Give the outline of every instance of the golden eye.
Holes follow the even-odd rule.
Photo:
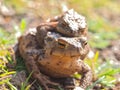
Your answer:
[[[58,42],[59,49],[60,48],[64,48],[62,49],[66,48],[67,45],[64,43]]]

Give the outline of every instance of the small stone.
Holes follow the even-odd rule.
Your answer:
[[[75,87],[74,90],[85,90],[83,88],[79,87]]]

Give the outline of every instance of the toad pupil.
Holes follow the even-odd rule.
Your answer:
[[[67,45],[60,42],[58,42],[59,47],[61,48],[65,48]]]

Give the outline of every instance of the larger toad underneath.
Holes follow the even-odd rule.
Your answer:
[[[46,85],[48,84],[57,85],[49,80],[44,76],[46,75],[53,78],[65,78],[74,77],[72,76],[76,73],[80,73],[82,76],[80,80],[80,87],[84,88],[85,89],[90,83],[92,79],[92,74],[89,66],[83,62],[83,60],[86,56],[89,50],[89,48],[87,42],[87,38],[86,34],[87,32],[86,25],[82,25],[87,23],[84,22],[83,20],[81,24],[78,24],[83,17],[82,17],[72,10],[68,10],[70,11],[65,12],[62,16],[56,19],[50,20],[50,22],[43,23],[38,26],[37,28],[37,32],[34,34],[29,33],[20,37],[19,40],[19,44],[18,46],[20,54],[23,58],[25,61],[26,66],[29,72],[32,72],[32,77],[39,81],[40,84],[44,86],[45,90],[49,90],[48,86]],[[68,14],[69,18],[72,18],[72,23],[70,26],[70,21],[65,19]],[[75,27],[71,27],[74,26],[74,22],[75,23]],[[74,17],[78,16],[77,17],[77,18]],[[76,18],[77,20],[77,21],[75,20]],[[76,15],[73,14],[75,13]]]

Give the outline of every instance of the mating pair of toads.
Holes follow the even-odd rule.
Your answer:
[[[62,83],[60,82],[54,82],[50,79],[57,78],[63,79],[62,82],[63,86],[68,90],[71,88],[74,89],[76,85],[84,89],[89,85],[92,79],[92,73],[90,68],[87,64],[83,62],[84,57],[85,58],[89,51],[89,47],[87,43],[87,26],[85,18],[81,15],[80,15],[72,9],[67,11],[60,16],[49,20],[48,22],[42,23],[38,26],[37,25],[36,31],[32,32],[31,31],[24,35],[19,38],[18,47],[21,57],[24,59],[25,63],[26,66],[29,72],[32,72],[32,77],[38,81],[44,88],[44,90],[50,90],[48,85],[60,85],[57,83]],[[74,78],[74,74],[77,74],[75,73],[81,74],[82,77],[79,79]],[[76,81],[80,82],[78,83],[80,84],[76,84]],[[71,82],[72,80],[72,84]]]

